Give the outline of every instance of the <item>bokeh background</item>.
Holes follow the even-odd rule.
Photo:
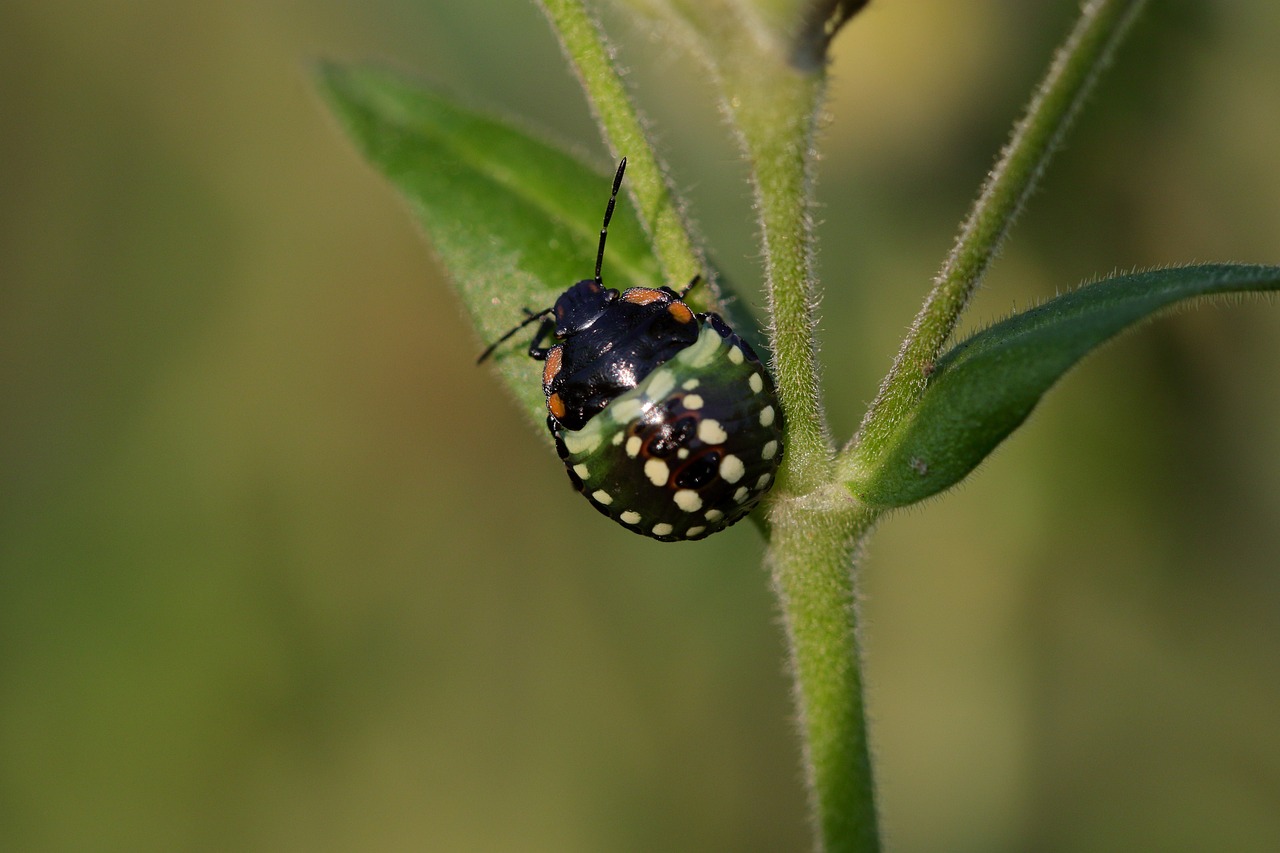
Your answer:
[[[313,59],[382,60],[609,162],[546,24],[523,0],[284,0],[189,3],[8,0],[0,5],[0,849],[18,851],[767,851],[808,849],[808,836],[779,631],[749,524],[699,545],[669,546],[625,535],[573,495],[553,454],[473,360],[482,343],[463,325],[440,268],[392,191],[354,155],[307,80]],[[897,851],[1278,850],[1280,837],[1280,305],[1252,300],[1176,314],[1112,346],[1072,374],[1020,432],[959,490],[884,522],[863,569],[870,706],[886,829]],[[877,0],[838,38],[820,174],[823,357],[833,425],[842,438],[853,431],[996,149],[1075,13],[1075,0]],[[1268,0],[1154,2],[977,298],[974,325],[1116,269],[1207,260],[1280,261],[1280,6]],[[744,172],[695,62],[610,15],[633,80],[717,261],[758,307],[758,266]]]

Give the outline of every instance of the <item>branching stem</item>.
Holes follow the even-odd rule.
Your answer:
[[[883,454],[897,427],[909,416],[927,381],[933,363],[952,334],[967,303],[1097,81],[1147,0],[1088,0],[1073,31],[1056,54],[1045,77],[987,179],[897,357],[855,437],[842,454],[839,464],[839,478],[847,484],[861,479]]]

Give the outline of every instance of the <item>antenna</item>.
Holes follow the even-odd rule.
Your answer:
[[[613,182],[611,194],[605,212],[601,229],[595,269],[594,281],[598,284],[602,284],[601,272],[609,223],[613,214],[617,197],[628,160],[624,156],[620,161]]]
[[[539,312],[527,312],[529,315],[525,320],[504,334],[483,351],[475,363],[478,364],[484,362],[496,349],[501,344],[513,336],[522,329],[536,321],[546,318],[553,310],[549,308]]]

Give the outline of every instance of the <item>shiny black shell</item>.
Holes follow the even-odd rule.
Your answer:
[[[627,161],[621,160],[601,230],[595,278],[579,281],[561,293],[552,307],[530,315],[481,354],[482,362],[499,344],[530,323],[540,323],[528,349],[529,356],[544,362],[542,382],[548,410],[547,424],[573,484],[599,511],[631,530],[662,541],[701,539],[743,519],[772,487],[783,453],[783,420],[772,377],[750,346],[715,313],[696,313],[682,300],[699,278],[679,293],[668,287],[634,287],[621,292],[603,285],[600,274],[608,225]]]
[[[750,347],[716,318],[700,322],[697,339],[664,362],[652,366],[633,388],[617,395],[578,430],[569,430],[552,416],[547,420],[572,483],[599,511],[635,532],[664,541],[699,539],[730,526],[747,515],[771,487],[783,454],[782,420],[771,377]]]

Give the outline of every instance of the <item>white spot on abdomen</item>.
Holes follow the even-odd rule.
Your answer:
[[[680,509],[686,512],[694,512],[702,507],[702,499],[696,491],[689,489],[682,489],[675,492],[673,496],[674,501]]]
[[[722,479],[731,484],[739,481],[743,476],[745,472],[745,467],[742,461],[734,455],[730,454],[724,457],[720,463],[719,469],[719,473]]]
[[[697,433],[699,438],[705,443],[711,445],[716,445],[723,444],[729,437],[718,421],[711,419],[704,419],[699,421]]]

